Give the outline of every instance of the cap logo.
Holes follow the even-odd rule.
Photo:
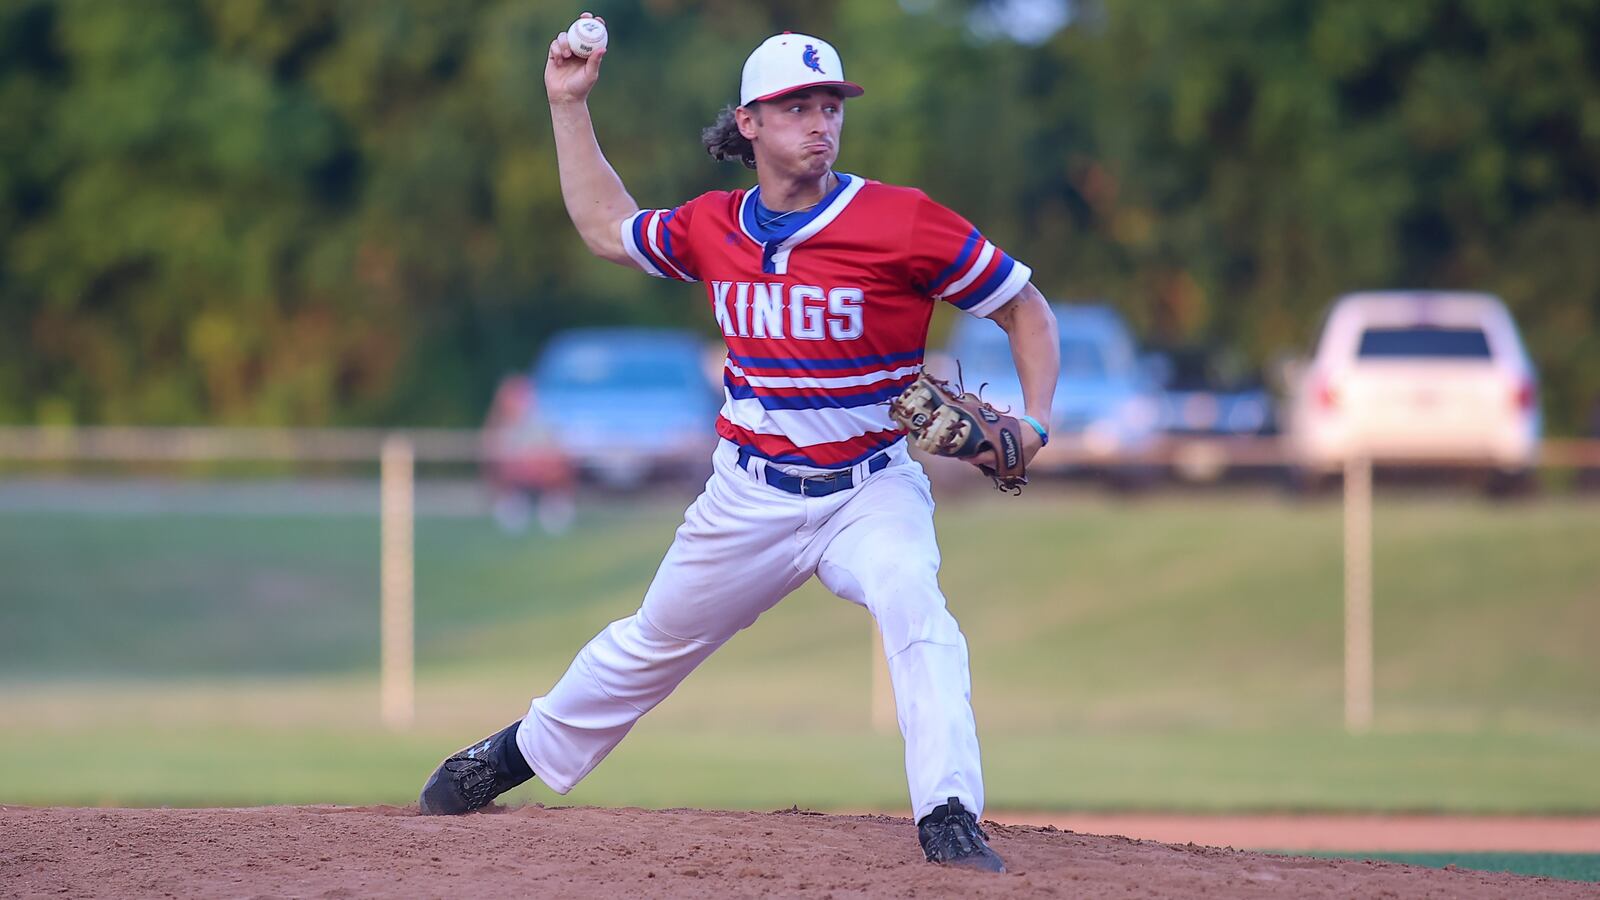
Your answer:
[[[820,64],[820,57],[818,52],[812,44],[806,44],[802,54],[802,61],[808,68],[820,74],[826,74]]]

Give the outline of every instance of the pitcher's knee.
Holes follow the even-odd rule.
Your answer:
[[[880,597],[878,603],[869,603],[883,636],[886,653],[891,656],[919,641],[952,646],[958,646],[964,643],[958,624],[946,607],[944,598],[935,585],[933,589],[895,591]]]
[[[590,679],[609,700],[625,704],[641,715],[660,702],[684,677],[714,652],[720,644],[676,638],[656,628],[640,615],[613,623],[581,651],[572,669]]]
[[[643,668],[708,654],[720,643],[673,635],[657,627],[640,613],[625,619],[614,622],[587,648],[613,668]]]

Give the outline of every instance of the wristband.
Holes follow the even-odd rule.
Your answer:
[[[1048,444],[1049,438],[1048,432],[1036,419],[1029,415],[1024,415],[1020,417],[1020,421],[1025,422],[1035,430],[1040,438],[1042,447]]]

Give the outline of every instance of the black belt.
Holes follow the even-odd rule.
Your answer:
[[[785,474],[769,463],[764,469],[765,480],[771,486],[792,494],[809,497],[821,497],[854,487],[853,469],[844,469],[817,475],[798,476]],[[890,461],[888,452],[880,452],[868,461],[868,473],[875,473],[887,467]],[[747,448],[739,447],[738,464],[741,469],[748,470],[752,455]]]

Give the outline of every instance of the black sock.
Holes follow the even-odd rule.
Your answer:
[[[928,815],[918,821],[919,827],[933,822],[942,823],[948,816],[950,811],[947,803],[934,808]]]
[[[500,774],[523,781],[530,779],[535,774],[526,761],[516,742],[516,734],[522,720],[518,720],[494,736],[490,754],[492,763]]]
[[[961,803],[958,797],[950,797],[946,803],[936,807],[927,815],[918,821],[919,827],[932,822],[942,823],[952,814],[956,812],[968,812]]]

